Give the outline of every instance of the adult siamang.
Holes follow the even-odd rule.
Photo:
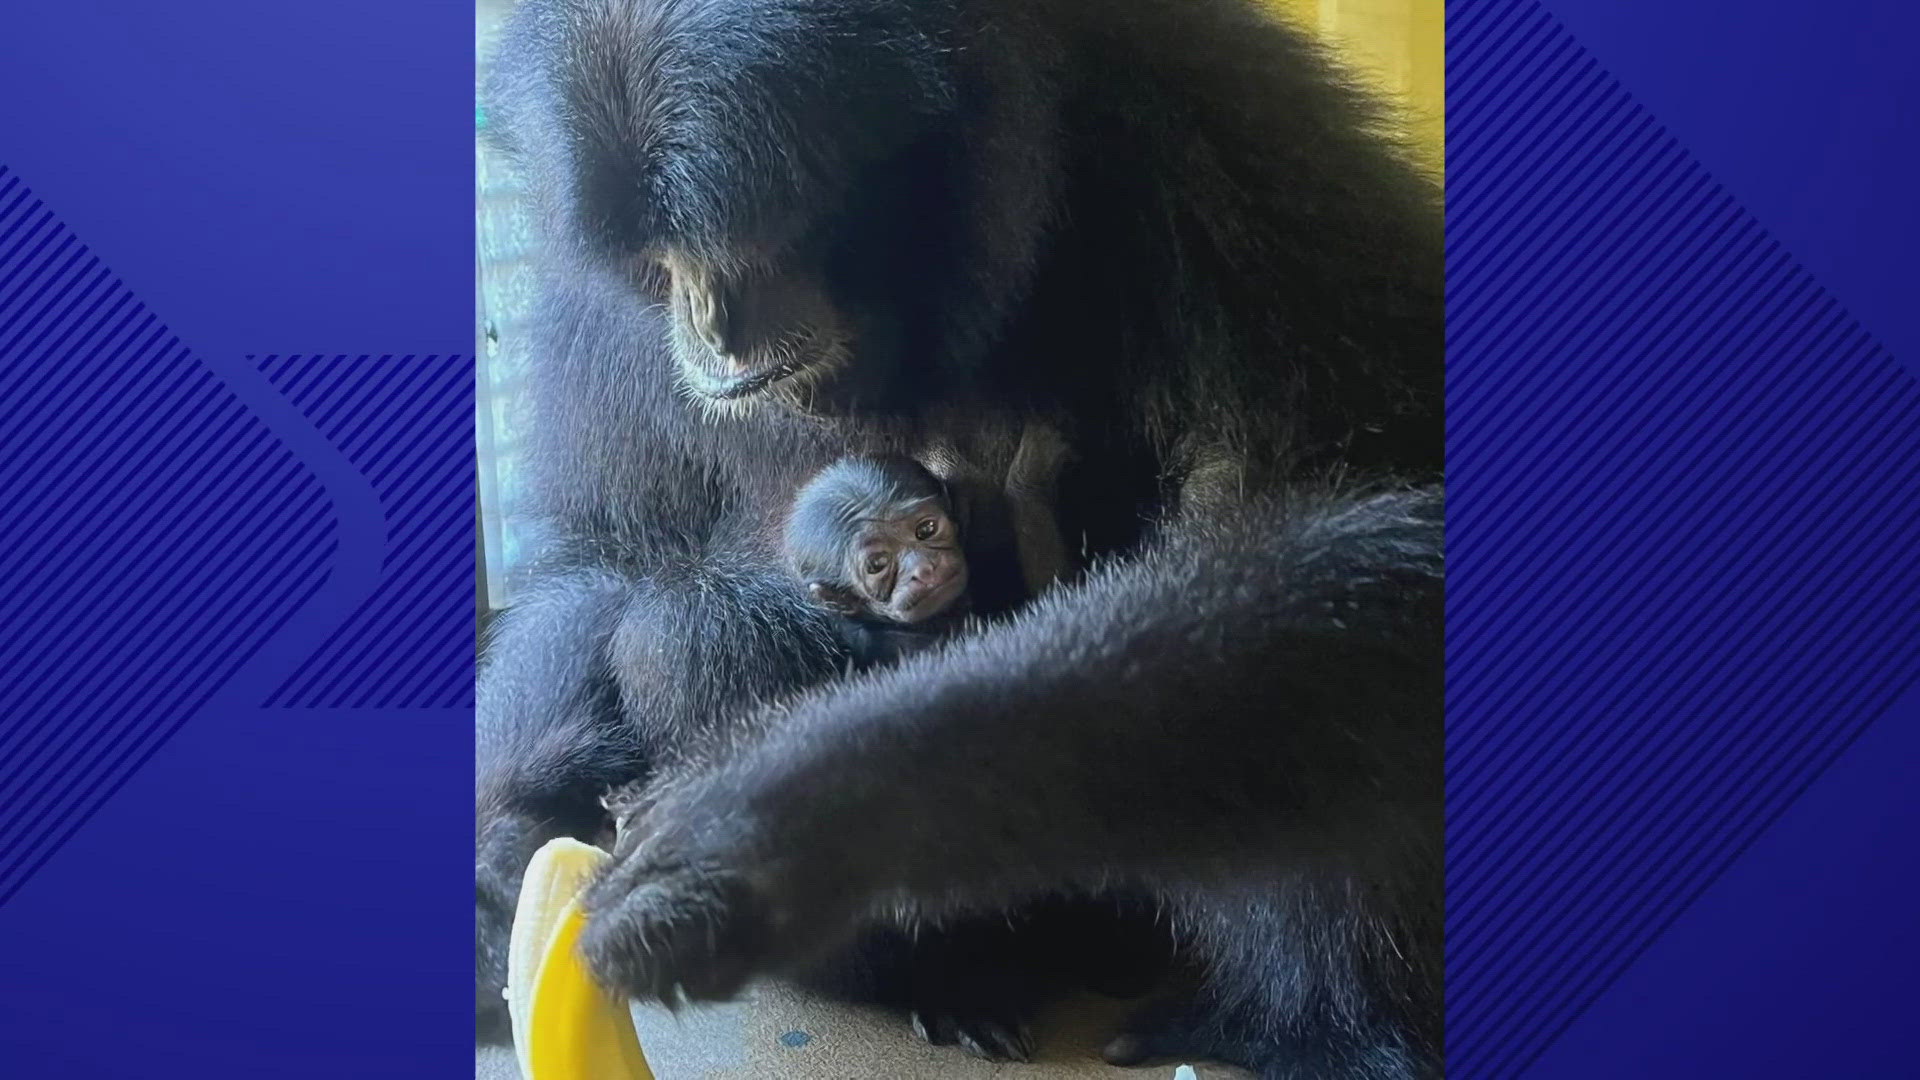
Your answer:
[[[1145,901],[1201,979],[1189,995],[1149,1011],[1108,1047],[1109,1057],[1218,1056],[1274,1077],[1413,1077],[1440,1071],[1442,244],[1437,192],[1382,134],[1381,116],[1303,35],[1242,0],[524,0],[495,64],[489,115],[526,171],[546,250],[529,459],[536,508],[551,532],[527,591],[491,640],[478,700],[478,1005],[497,1011],[506,921],[526,857],[546,838],[597,832],[607,790],[646,777],[637,818],[589,899],[586,953],[600,977],[643,998],[723,998],[760,973],[799,971],[880,924],[914,924],[921,940],[1044,904]],[[1074,453],[1059,481],[1057,520],[1092,569],[1015,613],[881,671],[849,672],[830,618],[790,577],[779,529],[796,489],[843,454],[906,454],[989,484],[1005,476],[1021,432],[1037,421],[1060,433]],[[1021,1022],[953,989],[995,983],[957,975],[917,981],[927,1033],[987,1053],[1022,1053]]]

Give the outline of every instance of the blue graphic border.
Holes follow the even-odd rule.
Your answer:
[[[1789,5],[1543,0],[1472,0],[1449,5],[1449,1062],[1453,1077],[1901,1075],[1911,1071],[1900,1035],[1916,933],[1899,906],[1920,875],[1912,844],[1872,844],[1920,826],[1920,796],[1887,763],[1920,753],[1915,688],[1920,672],[1920,408],[1911,261],[1920,221],[1900,184],[1916,151],[1895,120],[1920,107],[1920,81],[1895,43],[1913,40],[1915,12],[1885,2],[1814,15]]]
[[[10,7],[0,55],[0,423],[8,625],[0,731],[0,946],[15,993],[0,1017],[6,1072],[23,1076],[464,1075],[468,1065],[466,859],[471,482],[459,366],[472,338],[471,11],[465,4],[104,3]],[[1452,313],[1452,1076],[1906,1075],[1920,800],[1909,765],[1920,757],[1915,388],[1920,324],[1911,301],[1920,203],[1911,198],[1920,80],[1909,57],[1920,13],[1888,0],[1814,13],[1803,5],[1611,0],[1462,0],[1449,9]],[[409,446],[366,439],[365,423],[417,433]],[[357,365],[380,369],[384,394],[343,376]]]
[[[105,3],[9,6],[0,42],[0,483],[7,635],[0,636],[0,926],[8,1002],[0,1012],[0,1074],[15,1076],[460,1076],[471,1068],[469,850],[473,596],[473,424],[472,8],[462,4]]]

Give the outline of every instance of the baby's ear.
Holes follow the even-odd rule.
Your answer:
[[[856,616],[864,612],[866,606],[863,600],[852,590],[844,586],[825,581],[814,581],[808,584],[808,592],[816,601],[843,616]]]

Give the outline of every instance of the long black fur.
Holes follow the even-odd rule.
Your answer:
[[[1443,278],[1437,194],[1381,133],[1378,114],[1302,36],[1239,0],[524,0],[495,69],[490,115],[527,170],[547,247],[530,467],[548,537],[531,592],[494,634],[479,693],[479,1009],[496,1019],[506,917],[527,855],[546,837],[591,834],[607,786],[653,776],[646,820],[592,896],[587,953],[604,978],[645,995],[725,996],[753,974],[802,966],[882,920],[941,924],[1053,898],[1147,897],[1205,976],[1196,994],[1146,1017],[1118,1056],[1217,1055],[1279,1078],[1434,1076],[1440,1061],[1440,498],[1435,487],[1360,495],[1354,485],[1438,478]],[[1077,454],[1061,484],[1060,522],[1099,568],[1013,617],[886,670],[849,676],[831,622],[793,586],[780,560],[777,522],[804,479],[845,453],[943,451],[989,457],[1027,417],[1058,427]],[[685,336],[639,266],[660,243],[703,254],[819,242],[849,346],[822,380],[795,379],[756,402],[702,403],[683,390],[675,359]],[[1015,1053],[1021,1040],[986,1038],[986,1052]]]

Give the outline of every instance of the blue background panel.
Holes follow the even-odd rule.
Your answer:
[[[82,3],[8,5],[0,40],[0,526],[0,599],[9,617],[0,664],[0,1075],[36,1077],[459,1076],[471,1068],[469,821],[473,593],[472,8],[443,3]]]
[[[1916,952],[1911,844],[1920,814],[1907,774],[1920,754],[1914,706],[1894,706],[1920,677],[1920,326],[1911,305],[1919,224],[1909,192],[1920,81],[1906,55],[1917,24],[1908,4],[1870,3],[1819,11],[1788,4],[1469,0],[1449,6],[1449,1057],[1454,1077],[1904,1075],[1901,1014]]]

